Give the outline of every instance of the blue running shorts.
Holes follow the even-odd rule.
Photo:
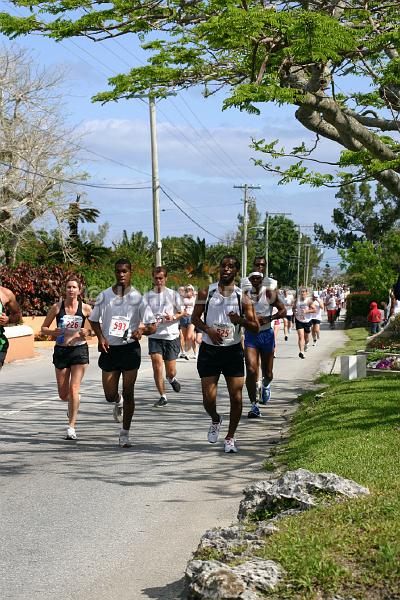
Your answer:
[[[249,347],[254,348],[264,353],[270,353],[274,351],[275,345],[275,341],[274,332],[273,328],[269,328],[256,334],[245,330],[245,347]]]

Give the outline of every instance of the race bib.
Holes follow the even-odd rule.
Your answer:
[[[115,337],[122,338],[129,327],[130,319],[126,317],[120,316],[112,316],[109,331],[109,335]]]
[[[222,323],[214,322],[213,327],[221,336],[223,340],[223,345],[230,342],[233,342],[234,338],[234,332],[235,328],[233,324],[231,323]]]
[[[81,316],[75,316],[65,315],[64,317],[63,315],[63,320],[64,328],[70,332],[77,332],[81,330],[82,322],[83,320]]]

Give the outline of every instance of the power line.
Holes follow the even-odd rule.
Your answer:
[[[24,173],[41,177],[45,179],[51,179],[58,182],[63,183],[68,183],[81,186],[99,189],[116,190],[138,190],[151,189],[151,186],[145,186],[141,187],[135,186],[131,186],[130,184],[126,184],[126,186],[109,184],[110,185],[100,184],[91,184],[86,182],[69,179],[65,178],[61,178],[48,174],[44,174],[37,171],[32,171],[28,169],[22,167],[18,167],[14,165],[0,161],[0,165],[2,165],[8,168],[20,171]]]
[[[226,243],[226,240],[217,236],[206,229],[196,221],[185,211],[179,205],[164,189],[161,185],[160,188],[161,190],[165,195],[188,219],[205,232],[223,243]]]

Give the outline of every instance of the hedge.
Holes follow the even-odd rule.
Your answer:
[[[361,292],[354,292],[348,295],[346,302],[346,312],[345,327],[356,327],[366,325],[368,325],[367,316],[369,312],[371,302],[377,302],[378,308],[382,308],[381,303],[383,301],[388,302],[388,296],[384,296],[367,291],[363,291]]]

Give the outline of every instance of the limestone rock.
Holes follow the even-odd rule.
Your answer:
[[[192,600],[258,600],[263,597],[257,592],[263,592],[275,589],[283,574],[282,567],[272,561],[255,558],[238,566],[230,567],[218,561],[200,561],[196,560],[189,563],[186,570],[187,588],[187,597]]]
[[[369,494],[369,490],[353,481],[339,476],[333,473],[313,473],[304,469],[299,469],[295,471],[289,471],[277,479],[257,482],[244,490],[244,498],[239,505],[238,519],[242,520],[252,513],[266,509],[272,518],[276,515],[290,514],[311,508],[317,505],[322,494],[327,494],[338,497],[353,498],[363,494]]]
[[[237,555],[237,548],[241,549],[240,555],[246,553],[246,551],[255,550],[263,546],[263,542],[258,532],[248,532],[243,525],[234,525],[226,528],[219,528],[207,531],[201,538],[197,551],[200,552],[205,549],[212,549],[222,554],[225,559],[230,559]]]

